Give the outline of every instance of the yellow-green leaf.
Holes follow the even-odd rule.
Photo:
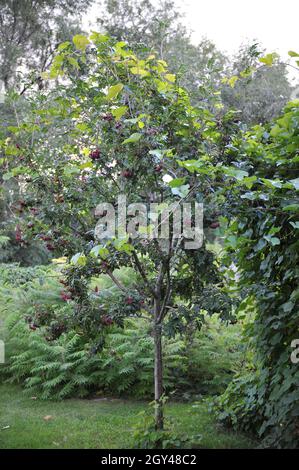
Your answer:
[[[294,51],[288,51],[288,55],[291,57],[299,57],[299,53],[298,53]]]
[[[139,133],[133,133],[131,136],[123,141],[123,144],[131,143],[135,143],[139,141],[141,137],[141,134]]]
[[[123,88],[124,85],[120,83],[119,84],[112,86],[108,89],[107,98],[107,99],[111,100],[115,98],[120,93]]]
[[[174,83],[176,79],[176,76],[173,74],[168,74],[170,73],[166,74],[165,75],[166,80],[170,81],[170,82]]]
[[[78,34],[73,37],[73,42],[77,50],[85,51],[87,47],[90,42],[88,38],[86,36]]]
[[[127,106],[122,106],[112,110],[112,114],[115,118],[117,121],[127,112],[128,108]]]
[[[263,57],[259,58],[259,61],[262,63],[266,64],[268,66],[272,66],[276,55],[275,53],[270,53]]]

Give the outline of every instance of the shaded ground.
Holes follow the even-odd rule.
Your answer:
[[[137,414],[145,408],[146,404],[142,402],[117,400],[87,400],[73,399],[59,402],[35,400],[25,395],[19,387],[8,385],[0,385],[0,448],[97,448],[101,449],[110,448],[128,448],[132,447],[131,429],[139,418]],[[208,411],[206,405],[202,404],[195,411],[189,404],[169,403],[167,414],[175,421],[177,431],[190,435],[199,434],[203,435],[201,446],[207,448],[227,448],[254,447],[255,444],[244,435],[231,433],[218,427],[213,417]]]

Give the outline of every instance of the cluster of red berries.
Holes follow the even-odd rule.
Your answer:
[[[110,113],[108,113],[104,115],[103,114],[102,118],[104,121],[108,121],[109,122],[113,120],[114,118],[112,114]]]
[[[107,315],[104,315],[102,318],[102,323],[106,326],[112,325],[114,323],[111,317]]]
[[[213,229],[215,229],[219,227],[220,227],[220,223],[217,221],[213,222],[212,222],[209,227]]]
[[[132,178],[134,175],[133,171],[129,169],[127,169],[122,172],[122,176],[128,179]]]
[[[161,173],[163,171],[163,167],[162,164],[157,164],[154,168],[155,172],[157,173]]]
[[[62,291],[60,295],[60,296],[63,301],[67,301],[72,299],[72,297],[71,293],[70,293],[66,291]]]
[[[96,148],[98,149],[96,149],[91,152],[90,152],[89,156],[91,160],[95,161],[100,159],[101,155],[100,149]]]
[[[128,305],[137,304],[138,302],[139,306],[145,305],[144,304],[144,300],[142,299],[138,301],[136,301],[133,297],[129,296],[125,299],[126,304]]]

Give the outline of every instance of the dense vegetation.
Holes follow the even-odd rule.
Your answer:
[[[299,442],[298,401],[298,361],[291,359],[298,335],[298,278],[299,100],[288,101],[291,91],[286,75],[286,67],[275,53],[263,55],[257,44],[243,48],[232,64],[207,39],[195,48],[170,1],[162,9],[145,0],[141,5],[128,1],[106,2],[101,24],[104,31],[86,36],[75,23],[73,2],[41,2],[40,15],[28,17],[26,7],[17,13],[13,2],[3,12],[2,37],[7,38],[11,16],[32,33],[23,52],[18,37],[4,48],[3,61],[12,55],[32,71],[20,82],[17,67],[5,78],[6,100],[0,111],[6,124],[1,126],[0,195],[0,335],[6,342],[6,364],[0,366],[1,381],[20,385],[29,396],[45,401],[96,397],[153,400],[153,409],[143,415],[132,434],[138,447],[216,446],[201,436],[208,408],[224,426],[243,431],[263,447],[297,447]],[[166,405],[175,415],[192,403],[201,425],[186,427],[187,436],[163,414],[168,396],[178,403]],[[194,204],[183,220],[187,229],[175,237],[175,210],[186,202]],[[48,18],[51,33],[32,64],[30,54],[43,34],[42,15]],[[110,212],[111,206],[116,217],[130,227],[130,233],[108,233],[107,227],[114,227]],[[203,236],[196,239],[190,229],[203,203]],[[117,202],[120,195],[138,206],[137,212],[124,214]],[[165,240],[152,236],[166,218],[172,224]],[[154,203],[158,209],[156,220],[142,214],[141,204],[148,209]],[[59,9],[66,7],[68,27],[61,31]],[[290,58],[299,66],[299,54],[290,50]],[[126,445],[116,436],[115,445]],[[219,446],[227,447],[229,439]],[[84,440],[85,447],[94,445]],[[75,406],[85,406],[81,400]]]

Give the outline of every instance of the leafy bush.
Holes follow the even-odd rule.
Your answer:
[[[153,384],[153,353],[154,341],[150,331],[151,326],[147,320],[139,318],[127,320],[123,329],[112,323],[106,330],[104,344],[98,344],[103,339],[101,335],[90,338],[81,326],[73,321],[73,309],[72,302],[65,302],[61,297],[62,286],[58,281],[58,272],[52,268],[20,268],[13,265],[2,269],[5,281],[0,290],[0,317],[5,318],[8,363],[5,370],[6,377],[22,383],[28,391],[41,397],[58,399],[77,395],[83,396],[95,390],[103,394],[128,395],[140,398],[152,398]],[[242,367],[242,351],[237,345],[239,334],[239,325],[227,325],[220,320],[216,314],[207,319],[201,330],[190,331],[187,339],[177,336],[173,338],[164,337],[164,390],[186,400],[196,394],[217,393],[222,392],[234,372]],[[109,290],[111,285],[101,278],[92,280],[91,289],[99,285]],[[15,279],[18,286],[11,290],[11,284]]]
[[[231,234],[227,241],[239,270],[239,287],[246,290],[251,294],[246,301],[250,303],[254,300],[251,310],[256,312],[254,322],[249,322],[245,338],[251,341],[255,349],[255,368],[244,376],[237,376],[236,381],[230,385],[222,399],[224,415],[231,421],[245,429],[252,428],[262,439],[263,446],[276,447],[299,447],[299,412],[298,365],[291,361],[292,343],[299,336],[299,294],[298,283],[299,279],[298,200],[299,180],[298,176],[299,102],[296,100],[288,104],[283,115],[270,125],[256,127],[242,135],[234,144],[233,153],[244,170],[248,170],[249,178],[245,178],[239,183],[240,187],[229,190],[230,202],[234,197],[235,211],[235,219],[231,224]]]

